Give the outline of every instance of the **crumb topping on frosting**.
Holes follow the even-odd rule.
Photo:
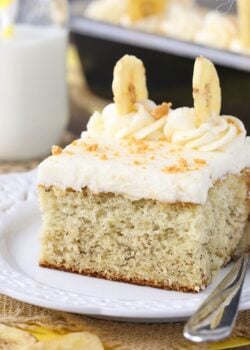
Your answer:
[[[86,147],[86,150],[92,152],[93,152],[97,151],[98,147],[98,144],[92,144],[94,145],[90,145]]]
[[[103,111],[94,113],[80,139],[74,141],[63,150],[58,146],[52,146],[52,156],[39,165],[39,183],[48,186],[54,185],[63,188],[71,188],[77,191],[86,186],[95,193],[106,192],[118,193],[133,199],[149,198],[169,203],[182,202],[201,204],[206,202],[208,191],[212,186],[214,182],[229,174],[240,174],[243,169],[250,167],[250,140],[246,135],[246,131],[242,122],[236,117],[220,115],[221,103],[221,94],[219,81],[215,68],[211,62],[200,56],[195,62],[193,85],[194,108],[185,107],[172,109],[170,104],[165,102],[159,105],[148,99],[144,66],[137,58],[134,62],[133,56],[128,56],[116,67],[113,87],[115,102],[105,107]]]
[[[162,104],[155,107],[151,112],[152,116],[157,120],[161,118],[166,115],[168,115],[169,110],[172,105],[173,104],[169,103],[163,102]]]
[[[140,165],[144,164],[143,163],[137,160],[134,160],[133,164],[137,166]]]
[[[106,154],[102,154],[100,157],[101,160],[107,160],[108,158]]]
[[[189,164],[186,159],[182,158],[179,158],[178,160],[178,164],[174,165],[165,166],[160,170],[165,173],[176,173],[190,171],[198,171],[200,167],[204,166],[206,165],[206,161],[201,160],[193,159],[193,163],[195,163],[195,167],[194,165],[189,165]]]
[[[62,152],[62,148],[60,146],[54,145],[53,145],[51,149],[51,151],[52,155],[57,156],[55,155],[60,155]]]
[[[207,164],[206,160],[202,159],[196,159],[195,157],[194,162],[197,164],[202,165],[206,165]]]

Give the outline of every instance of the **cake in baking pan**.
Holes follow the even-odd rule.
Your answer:
[[[242,236],[249,212],[248,189],[250,158],[250,142],[243,124],[238,118],[228,115],[221,115],[221,90],[218,76],[213,63],[203,57],[198,57],[194,63],[193,84],[194,107],[174,108],[168,100],[158,105],[148,98],[144,65],[137,57],[126,55],[119,60],[115,66],[113,84],[114,102],[92,115],[80,139],[74,141],[64,149],[57,146],[52,147],[52,155],[40,164],[38,172],[39,196],[43,222],[40,239],[40,265],[46,267],[114,280],[173,290],[198,292],[209,284],[214,274],[230,260]]]

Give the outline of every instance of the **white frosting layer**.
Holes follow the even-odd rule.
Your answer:
[[[250,139],[246,137],[246,131],[241,121],[235,117],[227,116],[213,116],[206,122],[197,127],[196,123],[194,109],[185,107],[171,110],[167,104],[157,106],[151,100],[147,100],[136,103],[135,110],[127,115],[120,116],[117,112],[115,104],[110,104],[101,112],[95,112],[87,126],[87,131],[82,133],[81,139],[75,141],[62,151],[57,152],[39,165],[38,183],[47,186],[56,186],[63,189],[70,188],[78,191],[87,186],[93,193],[110,192],[122,195],[135,200],[143,198],[156,200],[169,203],[184,202],[202,204],[206,202],[208,192],[215,181],[224,177],[229,173],[238,174],[245,168],[250,167]]]
[[[96,139],[84,132],[81,139],[68,146],[61,154],[51,156],[40,164],[38,174],[38,183],[47,186],[56,186],[63,189],[70,188],[78,191],[87,186],[93,193],[110,192],[123,195],[134,200],[143,198],[156,200],[169,203],[186,202],[201,204],[206,202],[208,191],[216,180],[221,179],[229,173],[239,174],[242,169],[250,166],[250,138],[239,139],[233,148],[229,148],[223,151],[207,152],[175,146],[166,142],[146,140],[134,141],[111,139],[105,136]]]

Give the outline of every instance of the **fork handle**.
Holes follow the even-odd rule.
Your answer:
[[[241,292],[243,284],[250,258],[250,254],[244,254],[234,265],[227,275],[202,304],[192,317],[188,321],[184,328],[184,336],[188,339],[195,342],[199,342],[218,341],[224,339],[230,335],[233,329],[237,316]]]

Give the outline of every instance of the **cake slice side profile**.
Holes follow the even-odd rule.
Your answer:
[[[250,156],[250,142],[242,122],[233,116],[220,116],[221,100],[219,79],[214,65],[204,57],[198,57],[194,65],[193,86],[194,108],[185,107],[173,109],[170,103],[165,102],[159,105],[148,99],[144,66],[142,62],[133,56],[125,55],[115,66],[113,83],[114,103],[109,105],[101,112],[95,112],[82,136],[64,149],[56,146],[52,150],[52,155],[40,164],[38,174],[38,186],[43,225],[40,237],[40,265],[46,267],[114,280],[173,290],[197,292],[206,287],[222,266],[229,262],[242,236],[249,212],[248,191]]]

